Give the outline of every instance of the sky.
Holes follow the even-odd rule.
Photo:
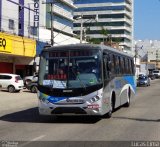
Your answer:
[[[134,39],[137,40],[143,40],[147,39],[154,40],[160,40],[160,0],[134,0],[135,4],[134,15]]]

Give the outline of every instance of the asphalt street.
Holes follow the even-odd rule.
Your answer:
[[[38,103],[37,95],[24,90],[19,93],[9,93],[5,91],[0,91],[0,141],[26,141],[22,146],[28,145],[31,141],[160,141],[160,80],[156,80],[151,81],[151,86],[147,87],[137,87],[137,93],[131,101],[131,106],[128,108],[121,107],[116,111],[113,114],[112,118],[108,119],[101,119],[97,118],[80,116],[81,117],[62,117],[58,118],[52,117],[41,117],[38,115],[38,111],[37,107]]]

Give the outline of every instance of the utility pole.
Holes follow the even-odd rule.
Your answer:
[[[137,67],[137,59],[138,53],[138,49],[143,49],[143,45],[140,47],[139,48],[136,44],[135,47],[135,51],[134,49],[135,55],[135,75],[136,73],[137,69],[136,71]]]
[[[147,50],[146,61],[146,73],[148,76],[148,56],[149,52]]]
[[[136,73],[136,68],[137,66],[136,65],[138,52],[137,45],[135,45],[135,75]]]
[[[80,29],[80,43],[82,43],[83,39],[83,32],[84,28],[83,27],[83,23],[87,23],[85,22],[89,21],[93,19],[89,19],[85,21],[83,21],[83,14],[81,14],[81,15],[77,20],[81,19],[80,24],[81,24]],[[98,22],[98,15],[96,15],[96,17],[92,20],[96,20],[94,21]]]
[[[51,44],[53,47],[54,43],[54,35],[53,22],[53,9],[55,2],[42,2],[42,4],[49,4],[51,9],[51,15],[50,13],[51,17]]]
[[[158,69],[158,48],[156,51],[156,69]]]
[[[83,19],[81,18],[81,27],[80,27],[80,43],[82,43],[82,40],[83,40]],[[81,16],[82,17],[82,16]]]

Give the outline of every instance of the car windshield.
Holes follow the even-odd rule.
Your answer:
[[[139,80],[146,80],[148,78],[145,76],[141,76],[140,75]]]
[[[78,50],[72,51],[68,50],[70,51],[62,51],[44,52],[41,58],[40,63],[40,69],[39,84],[44,86],[48,86],[54,88],[80,88],[85,88],[88,86],[90,86],[102,83],[100,55],[100,51],[98,50]]]
[[[159,73],[159,71],[153,71],[153,73]]]

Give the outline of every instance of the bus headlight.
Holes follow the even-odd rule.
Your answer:
[[[47,103],[48,105],[49,101],[47,99],[43,98],[40,100],[44,103]]]
[[[96,95],[96,96],[90,99],[91,103],[93,103],[99,100],[100,100],[101,97],[98,95]]]

